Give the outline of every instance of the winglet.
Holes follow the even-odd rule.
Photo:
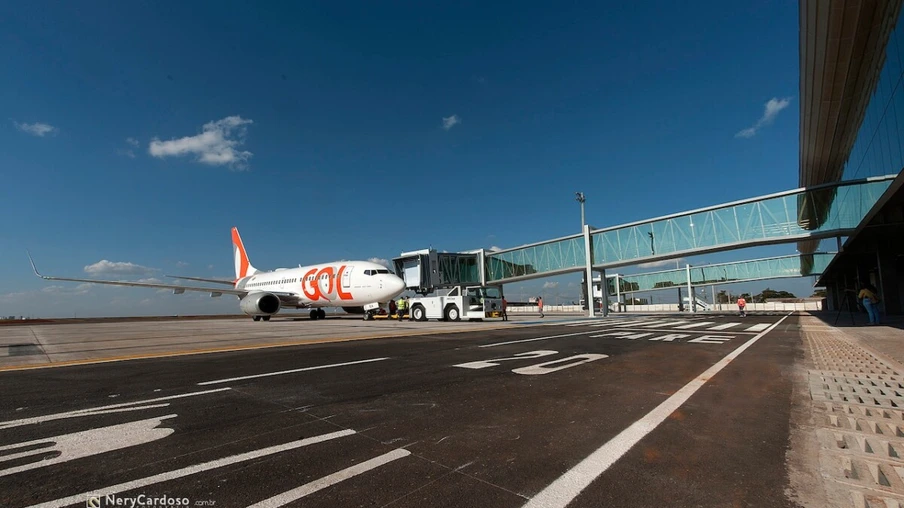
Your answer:
[[[37,269],[34,261],[28,250],[26,248],[26,252],[35,275],[43,279],[47,277],[40,274]]]

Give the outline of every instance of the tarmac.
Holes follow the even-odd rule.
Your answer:
[[[111,506],[143,496],[185,506],[826,506],[889,507],[904,499],[904,387],[900,325],[833,326],[834,315],[755,314],[745,317],[699,313],[585,319],[578,316],[521,316],[510,322],[411,323],[340,318],[324,320],[228,320],[53,324],[0,327],[0,387],[0,506]]]

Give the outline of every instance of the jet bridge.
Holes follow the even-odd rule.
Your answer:
[[[445,252],[438,252],[434,248],[405,252],[393,259],[393,266],[395,273],[405,281],[406,289],[422,295],[428,295],[439,289],[469,286],[484,286],[486,281],[485,276],[485,253],[483,249],[473,251],[453,253]]]

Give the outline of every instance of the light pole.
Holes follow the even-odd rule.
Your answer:
[[[586,272],[582,276],[582,286],[584,289],[584,298],[587,303],[588,307],[592,311],[594,303],[592,296],[592,290],[589,289],[592,282],[588,282]],[[585,196],[583,192],[575,192],[575,200],[580,203],[581,209],[581,232],[584,233],[585,219],[585,211],[584,206],[585,200]],[[589,302],[585,299],[590,298]]]
[[[585,224],[585,217],[584,208],[585,198],[584,193],[580,192],[575,192],[575,199],[580,203],[581,207],[581,232]]]

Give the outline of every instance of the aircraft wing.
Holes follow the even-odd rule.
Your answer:
[[[29,253],[29,259],[35,274],[39,277],[46,280],[51,280],[77,282],[123,286],[181,290],[211,293],[218,293],[234,295],[242,298],[251,291],[234,289],[195,287],[170,284],[146,283],[141,282],[119,281],[99,280],[93,279],[67,278],[43,275],[39,273],[32,258]]]
[[[235,282],[231,280],[206,278],[185,276],[177,276],[165,275],[166,277],[184,280],[189,280],[214,283],[227,285],[235,287]]]

